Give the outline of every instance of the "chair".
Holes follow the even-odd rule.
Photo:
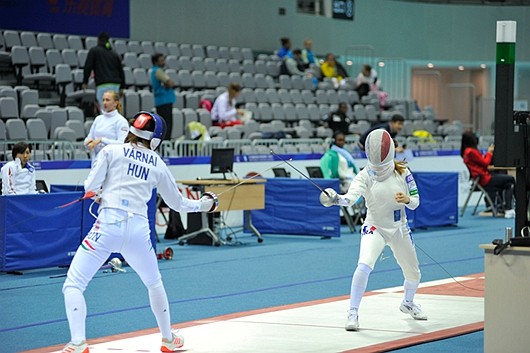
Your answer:
[[[50,49],[54,49],[54,45],[52,37],[50,33],[39,33],[38,32],[37,37],[38,46],[45,50]]]
[[[53,42],[54,46],[55,49],[60,50],[66,49],[70,49],[69,44],[67,38],[67,36],[62,34],[54,34],[52,37]]]
[[[15,44],[18,45],[22,45],[26,47],[38,46],[34,32],[25,31],[20,33],[20,38],[21,44]]]
[[[493,217],[496,217],[497,213],[497,209],[495,204],[488,194],[488,191],[501,191],[497,189],[495,190],[484,187],[479,184],[480,176],[472,178],[469,169],[468,170],[470,178],[472,184],[463,206],[460,213],[460,217],[463,217],[464,214],[471,197],[474,192],[480,192],[480,194],[476,204],[472,213],[472,215],[475,215],[478,207],[483,196],[486,200],[491,207]]]
[[[150,85],[150,81],[147,75],[147,71],[143,68],[135,68],[133,70],[134,84],[137,89],[143,89],[149,86]]]
[[[6,121],[6,126],[7,138],[11,140],[28,140],[28,135],[26,127],[24,121],[20,119],[10,119]]]
[[[6,119],[13,118],[17,118],[19,117],[18,108],[18,103],[16,99],[12,97],[1,97],[0,100],[0,118]]]
[[[84,48],[81,37],[76,35],[69,35],[67,39],[68,41],[69,48],[75,50],[73,51],[83,50]]]

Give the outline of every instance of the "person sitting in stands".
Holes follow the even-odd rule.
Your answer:
[[[335,89],[344,84],[343,79],[348,76],[346,71],[342,65],[336,61],[334,54],[328,53],[325,58],[325,60],[320,67],[323,78],[324,77],[330,78],[332,81]]]
[[[238,117],[244,115],[244,111],[240,109],[236,109],[236,100],[240,94],[241,90],[241,86],[237,83],[230,83],[227,91],[219,95],[214,102],[211,112],[211,116],[213,125],[222,127],[238,125],[242,125],[242,121]]]
[[[292,57],[291,47],[291,43],[290,38],[284,37],[282,38],[281,39],[281,48],[278,50],[277,54],[280,59],[282,59],[286,56]]]
[[[349,126],[352,121],[347,115],[348,109],[348,104],[345,102],[340,102],[337,110],[329,114],[327,118],[324,120],[323,125],[324,127],[328,127],[332,129],[334,133],[341,132],[345,135],[349,134]]]

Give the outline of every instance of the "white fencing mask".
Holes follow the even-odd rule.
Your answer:
[[[371,177],[373,179],[377,181],[383,181],[393,174],[395,168],[394,163],[394,155],[395,151],[394,142],[389,133],[383,129],[378,129],[371,132],[367,137],[365,145],[365,150],[368,160],[367,169],[368,167],[368,173]]]

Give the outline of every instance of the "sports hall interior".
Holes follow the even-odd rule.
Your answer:
[[[122,57],[126,81],[121,101],[126,119],[141,110],[155,111],[150,82],[151,56],[158,51],[166,56],[166,71],[176,84],[172,131],[158,151],[178,181],[221,177],[210,172],[210,156],[215,148],[233,148],[236,156],[230,179],[256,175],[272,183],[277,178],[271,169],[281,167],[312,196],[284,190],[285,195],[303,210],[319,214],[318,194],[309,171],[329,148],[333,132],[322,125],[323,117],[336,110],[340,102],[348,103],[348,116],[352,119],[345,145],[361,169],[367,160],[356,144],[359,136],[373,125],[389,121],[395,112],[405,116],[404,128],[395,139],[413,153],[408,167],[419,174],[454,175],[451,188],[456,217],[446,224],[416,227],[413,232],[423,278],[418,297],[430,316],[426,326],[405,318],[398,310],[403,276],[389,249],[385,250],[370,277],[359,332],[346,332],[343,325],[352,275],[358,258],[360,221],[339,224],[338,236],[263,232],[259,243],[254,233],[242,229],[247,213],[239,210],[221,212],[215,220],[221,246],[179,245],[177,240],[164,239],[168,210],[155,205],[155,227],[159,264],[171,306],[172,324],[189,338],[181,352],[447,352],[486,352],[484,328],[485,249],[478,247],[505,236],[506,227],[514,227],[514,220],[487,214],[481,190],[471,192],[472,181],[459,153],[462,132],[475,131],[482,151],[494,142],[496,70],[496,21],[517,21],[514,79],[514,110],[529,110],[530,90],[529,1],[508,1],[292,0],[209,0],[27,1],[0,3],[0,163],[11,160],[11,146],[20,139],[30,143],[37,177],[51,192],[55,184],[79,193],[92,164],[83,142],[94,118],[94,81],[90,81],[87,90],[81,89],[84,61],[99,32],[108,31],[113,49]],[[0,271],[0,352],[57,352],[70,339],[61,289],[67,269],[67,265]],[[101,269],[86,292],[88,308],[87,333],[91,351],[158,352],[158,336],[145,289],[136,274],[124,264],[125,272]],[[282,37],[290,38],[293,48],[302,48],[305,39],[311,39],[318,59],[332,52],[350,75],[346,85],[335,88],[330,80],[281,75],[277,52]],[[221,129],[212,125],[210,113],[200,105],[202,99],[214,100],[232,81],[242,84],[238,104],[252,113],[252,118],[243,125]],[[363,64],[370,64],[377,72],[387,96],[384,109],[376,93],[359,97],[353,83]],[[38,215],[20,221],[29,224],[60,224],[65,221],[42,205]],[[188,123],[202,122],[211,137],[210,141],[193,140]],[[32,242],[22,242],[28,257],[45,255],[45,249],[32,249]],[[8,18],[19,5],[26,6],[25,21]],[[351,5],[353,18],[333,18]],[[164,260],[163,251],[172,248],[172,259]],[[185,196],[196,197],[196,193],[183,186]],[[181,215],[185,226],[197,220]],[[428,132],[428,138],[413,135],[418,130]],[[0,266],[10,259],[2,252]],[[1,221],[1,233],[6,233],[6,220]],[[422,207],[439,208],[435,201]]]

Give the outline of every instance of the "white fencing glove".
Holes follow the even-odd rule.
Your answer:
[[[211,192],[206,192],[201,196],[200,200],[201,204],[200,207],[200,211],[203,212],[215,212],[219,205],[219,201],[217,195]]]
[[[320,201],[323,206],[328,207],[339,204],[339,198],[337,193],[334,189],[330,188],[325,188],[325,192],[321,192],[320,197],[319,196]]]

